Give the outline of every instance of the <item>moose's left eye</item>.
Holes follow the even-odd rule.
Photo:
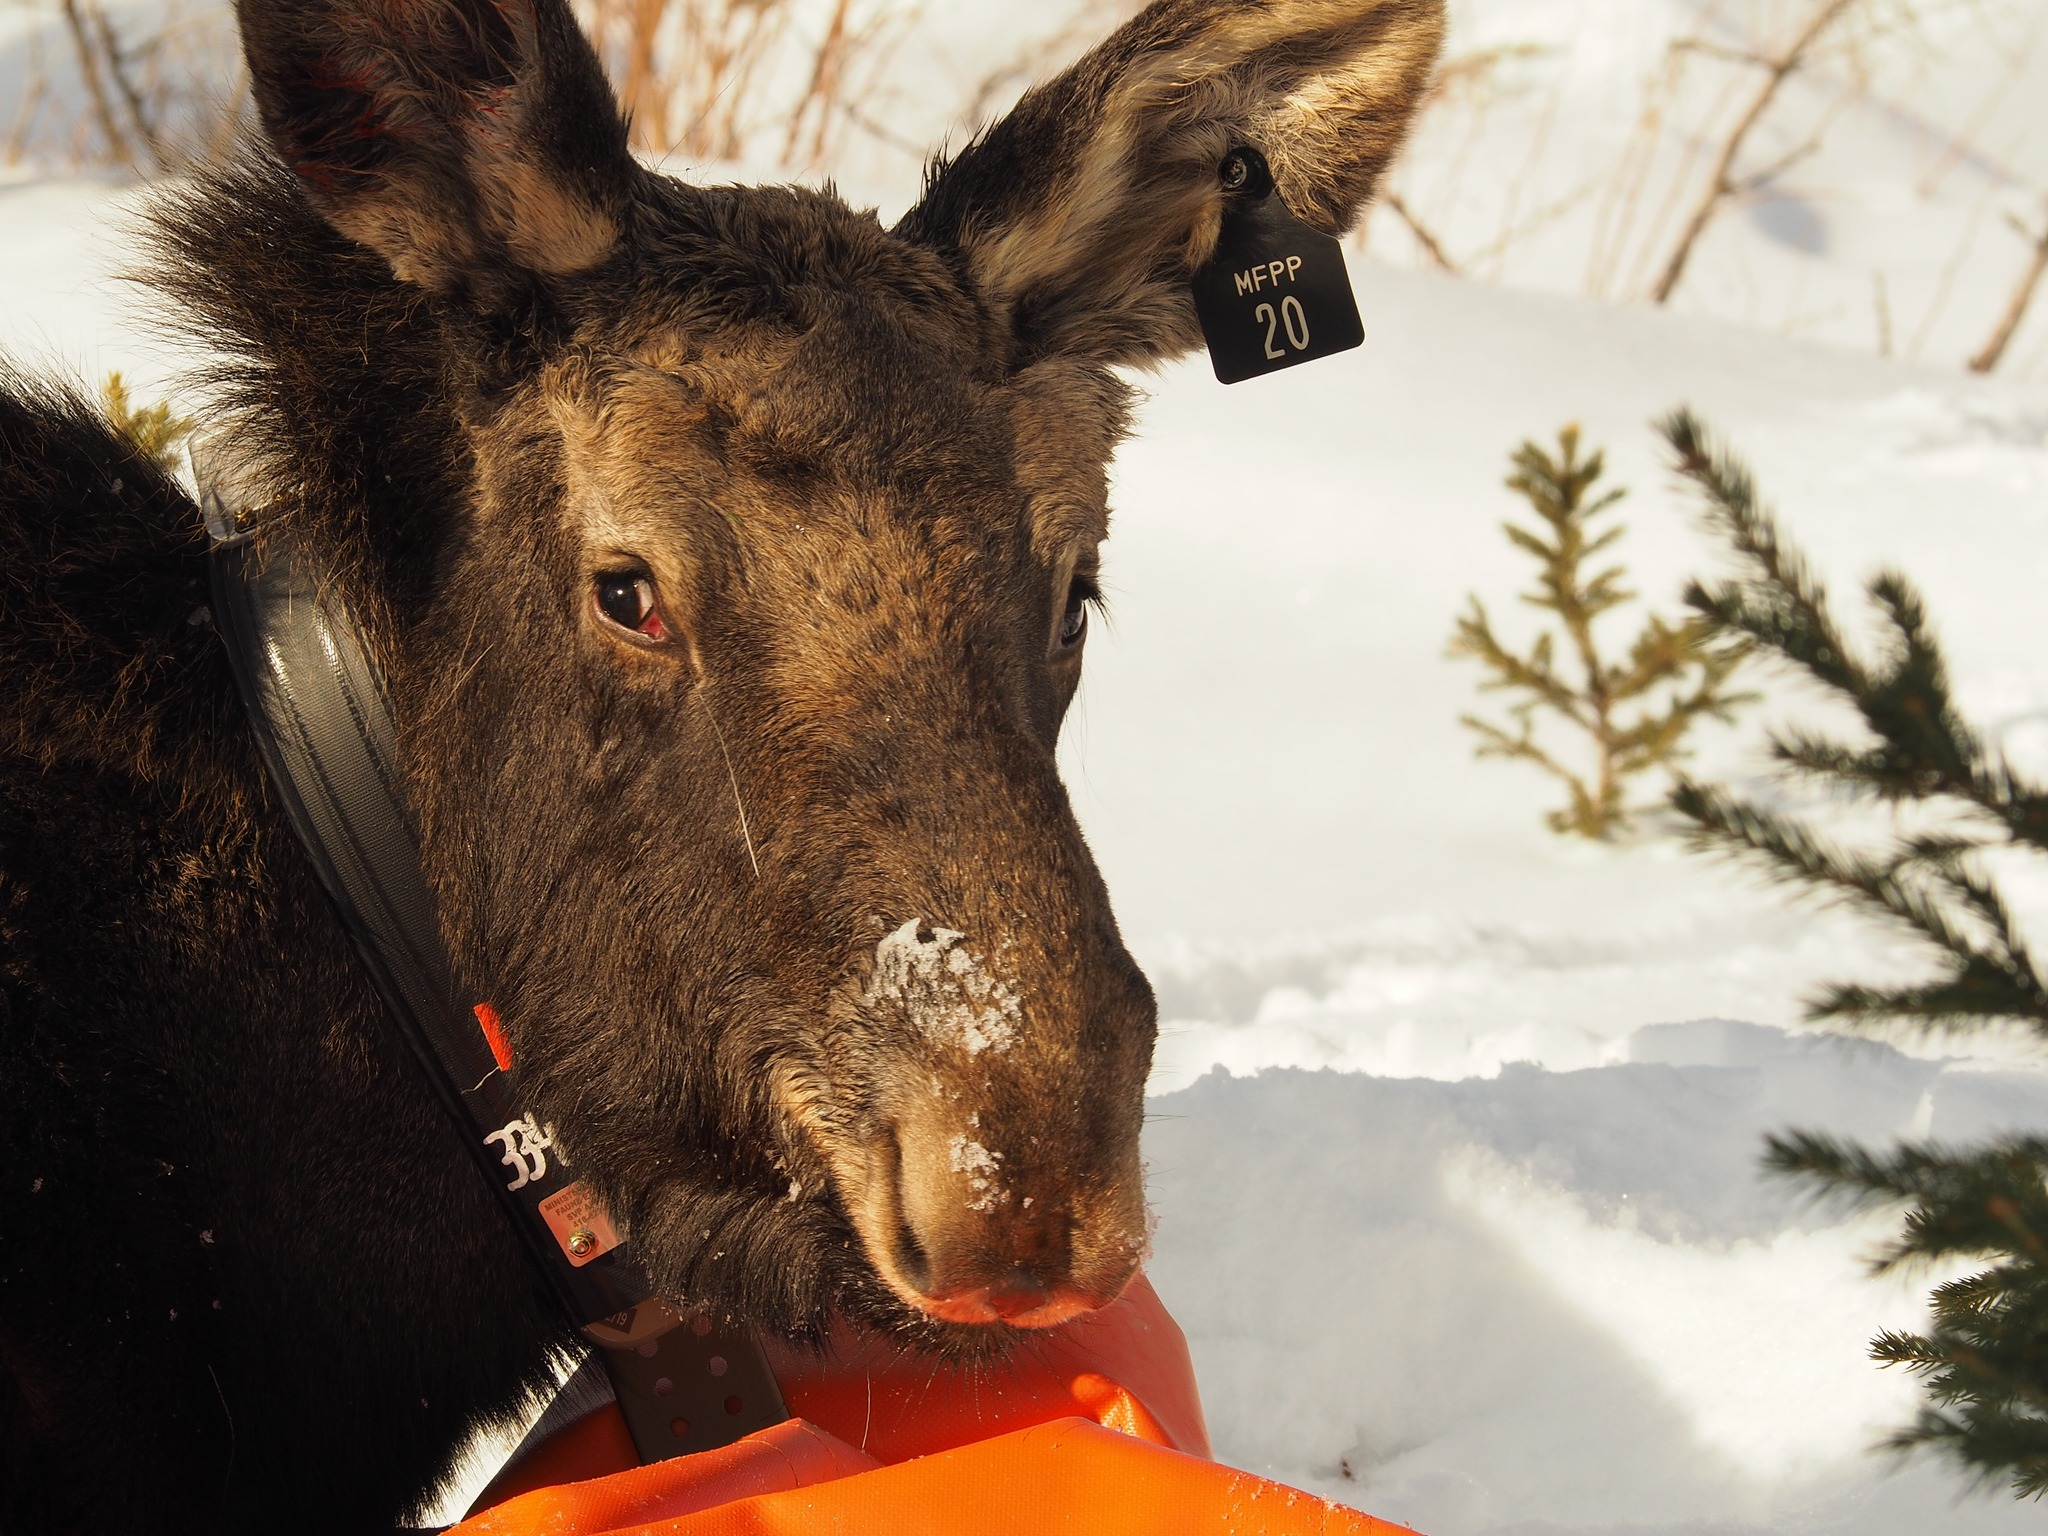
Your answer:
[[[647,641],[662,642],[670,637],[658,604],[652,579],[643,573],[623,572],[600,575],[596,582],[595,601],[599,610],[607,620]]]
[[[1058,634],[1058,650],[1062,653],[1072,652],[1086,636],[1088,625],[1088,604],[1100,597],[1099,589],[1090,578],[1078,574],[1072,579]]]

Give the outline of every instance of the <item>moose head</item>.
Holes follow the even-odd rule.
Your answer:
[[[839,1311],[934,1349],[1056,1324],[1117,1297],[1147,1246],[1139,1131],[1156,1018],[1056,772],[1055,742],[1080,678],[1106,525],[1106,466],[1126,425],[1132,390],[1116,370],[1166,361],[1200,344],[1188,283],[1218,242],[1231,152],[1257,148],[1294,213],[1333,233],[1352,221],[1401,139],[1440,45],[1442,0],[1160,0],[944,164],[893,230],[822,191],[692,185],[638,165],[599,63],[562,0],[238,0],[256,99],[298,223],[250,190],[279,172],[245,168],[241,208],[271,207],[234,263],[188,226],[184,254],[238,275],[202,307],[236,311],[263,378],[244,391],[250,440],[302,502],[338,507],[329,530],[388,669],[424,856],[456,963],[502,1015],[530,1099],[666,1289],[795,1332]]]

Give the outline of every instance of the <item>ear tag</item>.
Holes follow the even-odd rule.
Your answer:
[[[1237,148],[1224,161],[1219,173],[1228,196],[1217,253],[1193,278],[1194,300],[1217,378],[1226,386],[1359,347],[1365,337],[1340,242],[1295,217],[1278,193],[1264,157],[1255,149]]]

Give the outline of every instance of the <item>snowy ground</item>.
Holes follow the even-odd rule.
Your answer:
[[[1293,1069],[1246,1078],[1217,1073],[1157,1101],[1148,1145],[1161,1211],[1156,1283],[1190,1332],[1212,1427],[1224,1458],[1441,1536],[1513,1532],[2001,1532],[2039,1529],[2040,1512],[2000,1501],[1957,1505],[1953,1479],[1928,1466],[1883,1481],[1865,1446],[1910,1408],[1911,1389],[1861,1359],[1864,1340],[1916,1313],[1906,1286],[1864,1281],[1854,1260],[1881,1228],[1817,1220],[1753,1179],[1757,1138],[1792,1119],[1881,1138],[1910,1127],[1955,1136],[2048,1117],[2048,1084],[2036,1077],[1956,1071],[1869,1046],[1787,1036],[1755,1025],[1693,1024],[1645,1028],[1629,1041],[1634,1064],[1563,1073],[1512,1065],[1495,1078],[1451,1082]]]
[[[1693,318],[1492,288],[1366,263],[1356,271],[1370,338],[1361,352],[1226,392],[1198,359],[1162,375],[1119,466],[1109,625],[1098,631],[1066,755],[1077,802],[1165,1011],[1148,1148],[1159,1220],[1154,1278],[1191,1336],[1220,1455],[1433,1533],[1986,1533],[2037,1528],[2040,1512],[1960,1495],[1942,1469],[1918,1465],[1887,1481],[1866,1447],[1911,1407],[1911,1385],[1868,1366],[1862,1341],[1918,1315],[1915,1288],[1866,1282],[1856,1264],[1880,1229],[1805,1210],[1754,1175],[1759,1136],[1785,1124],[1966,1139],[2005,1125],[2048,1128],[2048,1078],[2023,1057],[1949,1063],[1785,1032],[1814,981],[1899,969],[1889,939],[1847,919],[1801,910],[1655,835],[1615,850],[1572,847],[1540,826],[1552,792],[1532,771],[1474,761],[1456,715],[1475,705],[1472,671],[1441,652],[1468,591],[1507,615],[1527,573],[1495,527],[1515,506],[1499,482],[1513,443],[1579,419],[1633,491],[1624,555],[1645,598],[1663,607],[1711,554],[1658,460],[1648,418],[1687,401],[1736,441],[1842,598],[1879,561],[1898,561],[1921,582],[1953,653],[1964,702],[2025,760],[2047,762],[2048,388],[1918,369]],[[45,178],[0,187],[0,349],[158,385],[177,365],[122,318],[112,189]],[[1739,776],[1753,771],[1755,724],[1707,743],[1706,766]]]
[[[1957,364],[1984,344],[2026,264],[2026,243],[2006,223],[2007,214],[2040,225],[2048,186],[2048,5],[2031,0],[1882,0],[1860,6],[1771,105],[1731,170],[1736,181],[1783,164],[1750,195],[1732,199],[1701,242],[1672,303],[1677,310],[1869,352]],[[1730,56],[1777,52],[1813,7],[1804,0],[1452,0],[1451,59],[1471,62],[1493,50],[1501,62],[1432,110],[1397,182],[1407,201],[1461,268],[1488,281],[1620,299],[1647,295],[1698,200],[1719,147],[1762,81],[1757,66]],[[2004,369],[2017,377],[2048,378],[2048,327],[2038,315],[2011,348]],[[1399,219],[1383,209],[1370,224],[1374,251],[1412,265],[1426,259]]]
[[[1226,392],[1192,363],[1164,379],[1119,467],[1110,628],[1099,636],[1069,754],[1078,801],[1166,1015],[1149,1148],[1160,1215],[1156,1280],[1189,1329],[1223,1455],[1442,1536],[1491,1531],[2000,1531],[2039,1521],[1998,1501],[1962,1504],[1947,1473],[1923,1466],[1879,1486],[1866,1446],[1911,1406],[1911,1387],[1862,1360],[1863,1340],[1918,1315],[1914,1291],[1861,1278],[1874,1229],[1802,1212],[1754,1174],[1760,1134],[1796,1122],[1878,1139],[2048,1125],[2048,1080],[2030,1066],[1916,1061],[1885,1048],[1788,1035],[1801,993],[1823,977],[1895,973],[1907,963],[1884,933],[1799,908],[1654,836],[1619,850],[1572,847],[1540,826],[1552,790],[1532,771],[1474,760],[1455,716],[1474,704],[1471,672],[1441,651],[1465,592],[1504,609],[1527,575],[1494,526],[1514,505],[1498,481],[1512,442],[1578,418],[1635,491],[1624,552],[1645,596],[1670,610],[1681,575],[1712,558],[1657,459],[1647,417],[1688,401],[1733,438],[1844,600],[1878,561],[1904,564],[1926,588],[1969,706],[2029,762],[2048,744],[2042,585],[2048,578],[2048,392],[1911,370],[1672,316],[1608,309],[1368,267],[1357,274],[1370,334],[1362,353]],[[1707,765],[1752,772],[1754,726],[1708,744]]]

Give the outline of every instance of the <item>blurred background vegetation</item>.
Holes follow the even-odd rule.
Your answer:
[[[2048,378],[2048,328],[2035,309],[2048,254],[2048,0],[1453,0],[1453,41],[1413,143],[1356,242],[1376,259],[1486,281],[1666,306],[1880,354]],[[835,178],[853,198],[900,207],[912,195],[928,148],[960,139],[1137,8],[1130,0],[1057,0],[1024,9],[971,0],[575,0],[632,112],[638,151],[674,167]],[[229,144],[249,113],[226,0],[0,0],[0,174],[166,175]]]

